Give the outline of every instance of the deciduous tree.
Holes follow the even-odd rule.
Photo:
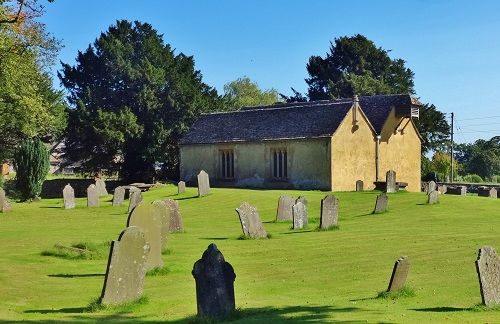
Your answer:
[[[231,111],[238,110],[245,106],[253,106],[270,105],[280,101],[277,90],[272,88],[265,90],[261,90],[256,82],[252,82],[248,77],[242,77],[235,80],[224,85],[224,110]]]

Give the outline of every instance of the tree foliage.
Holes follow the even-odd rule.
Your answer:
[[[480,139],[470,144],[461,144],[456,147],[456,156],[458,160],[463,166],[462,174],[476,174],[485,179],[491,179],[496,176],[500,175],[500,136],[496,136],[488,140]]]
[[[265,90],[261,90],[256,82],[252,82],[248,77],[242,77],[235,80],[224,85],[224,110],[231,111],[238,110],[245,106],[257,106],[270,105],[280,101],[277,90],[272,88]]]
[[[451,171],[451,160],[449,155],[441,151],[437,151],[434,155],[431,162],[432,169],[438,174],[438,180],[442,181],[450,179]],[[454,171],[462,170],[462,166],[453,158],[453,165]]]
[[[444,151],[449,145],[450,127],[446,119],[445,114],[437,110],[437,108],[432,104],[426,104],[420,108],[419,117],[414,119],[415,124],[422,138],[422,155],[430,151]]]
[[[202,82],[202,74],[194,68],[194,58],[182,54],[175,55],[169,44],[164,44],[162,37],[149,24],[122,20],[113,25],[83,52],[78,52],[76,66],[64,65],[59,77],[69,93],[68,99],[73,108],[70,113],[65,152],[65,157],[72,161],[80,161],[83,171],[92,173],[103,172],[112,173],[118,171],[121,178],[130,181],[150,181],[157,175],[155,170],[161,167],[164,171],[175,172],[178,164],[178,150],[177,143],[180,137],[199,114],[207,111],[216,110],[219,100],[216,91]]]

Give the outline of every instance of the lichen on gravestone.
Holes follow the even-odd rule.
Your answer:
[[[478,257],[475,263],[480,285],[480,290],[483,304],[489,306],[500,305],[500,259],[493,247],[489,246],[484,246],[479,249]]]
[[[404,287],[405,285],[411,264],[410,260],[407,256],[403,256],[398,259],[395,263],[389,284],[387,291],[396,291]]]
[[[334,195],[330,194],[321,200],[321,205],[320,228],[328,228],[333,226],[337,226],[338,222],[338,199]]]
[[[262,222],[261,218],[260,218],[256,208],[245,201],[239,208],[236,208],[236,212],[238,213],[242,229],[244,235],[249,237],[258,239],[263,238],[267,238],[267,234]]]
[[[293,220],[293,212],[292,208],[295,202],[295,200],[292,196],[288,195],[283,195],[279,197],[277,211],[276,220],[278,221]]]

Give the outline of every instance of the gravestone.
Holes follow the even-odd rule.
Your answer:
[[[409,271],[411,264],[410,259],[405,256],[400,257],[395,263],[390,281],[387,291],[389,292],[398,290],[404,287]]]
[[[435,190],[429,193],[428,194],[428,198],[427,203],[430,204],[436,204],[438,202],[439,192]]]
[[[129,203],[128,212],[130,213],[135,207],[141,203],[143,198],[142,196],[142,192],[139,188],[132,186],[130,186],[129,193]]]
[[[145,234],[140,227],[133,226],[125,228],[120,235],[118,240],[111,243],[110,254],[108,261],[105,279],[100,299],[102,304],[121,304],[137,300],[142,296],[146,269],[145,265],[148,258],[150,247],[149,243],[147,243]]]
[[[466,194],[466,186],[448,186],[446,192],[446,194],[457,195],[465,196]]]
[[[207,173],[203,170],[201,170],[197,177],[198,181],[198,196],[200,197],[208,195],[210,191],[209,177]]]
[[[97,189],[95,185],[93,184],[91,184],[87,189],[87,206],[90,207],[98,207],[99,205],[99,197]]]
[[[307,208],[308,201],[307,203],[307,199],[303,196],[299,196],[296,200],[295,203],[299,202],[303,203]]]
[[[230,263],[226,262],[221,252],[217,249],[216,245],[212,243],[203,254],[201,259],[195,262],[192,272],[192,274],[196,282],[197,315],[215,318],[223,318],[235,311],[235,306],[234,283],[236,276],[233,268]]]
[[[375,208],[372,214],[380,213],[386,211],[388,202],[388,197],[386,194],[382,193],[383,194],[378,195],[376,201]]]
[[[333,195],[329,193],[321,202],[321,209],[320,224],[320,228],[328,228],[333,226],[337,226],[338,222],[338,199]]]
[[[356,183],[356,191],[363,191],[364,187],[364,182],[361,180],[357,180]]]
[[[12,207],[9,201],[6,196],[5,192],[3,188],[0,188],[0,212],[2,212],[2,213],[10,211],[12,208]]]
[[[398,191],[398,186],[396,186],[396,172],[392,170],[388,170],[386,174],[386,193],[394,193]]]
[[[99,196],[103,196],[108,195],[108,193],[106,187],[105,181],[103,179],[97,178],[95,181],[95,183],[98,193]]]
[[[475,263],[479,281],[482,300],[482,304],[489,306],[500,304],[500,260],[494,248],[487,246],[483,246],[479,251],[478,257]]]
[[[185,182],[183,181],[179,181],[178,184],[178,194],[185,192],[186,188]]]
[[[445,185],[438,185],[438,189],[437,189],[440,194],[445,194],[447,191],[447,186]]]
[[[493,198],[497,198],[497,191],[495,188],[485,187],[478,187],[478,196]]]
[[[238,213],[243,232],[244,235],[249,237],[258,239],[263,238],[267,238],[267,234],[260,217],[259,216],[256,208],[245,201],[239,208],[236,208],[236,212]]]
[[[152,204],[157,210],[161,218],[161,228],[160,232],[161,240],[160,248],[162,252],[166,251],[168,243],[168,238],[170,230],[169,229],[171,218],[171,211],[168,205],[165,200],[155,200]]]
[[[433,181],[429,181],[431,182],[428,182],[427,190],[427,194],[432,193],[430,192],[436,191],[436,183]]]
[[[123,186],[119,186],[115,188],[113,194],[113,199],[112,206],[119,206],[123,205],[125,197],[125,189]]]
[[[72,209],[76,207],[75,201],[75,197],[74,190],[69,183],[63,189],[63,197],[64,209]]]
[[[170,213],[169,230],[171,232],[181,232],[184,230],[183,227],[181,215],[178,201],[177,200],[169,199],[164,200],[164,201],[169,209]]]
[[[145,202],[136,206],[129,215],[127,223],[127,226],[136,226],[142,229],[145,235],[147,241],[150,245],[150,249],[149,256],[146,263],[146,270],[148,271],[157,267],[163,266],[162,251],[162,240],[161,236],[162,232],[162,216],[157,207],[152,204],[146,203]]]
[[[308,226],[308,222],[307,207],[305,204],[300,201],[297,201],[292,208],[293,212],[293,229],[300,229]]]
[[[278,201],[278,205],[276,219],[277,221],[292,220],[293,220],[293,213],[292,208],[295,202],[295,200],[292,196],[288,195],[281,195]]]

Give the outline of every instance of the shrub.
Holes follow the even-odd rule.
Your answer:
[[[463,179],[465,182],[476,183],[482,183],[483,181],[483,180],[479,175],[475,174],[471,174],[464,176]]]

